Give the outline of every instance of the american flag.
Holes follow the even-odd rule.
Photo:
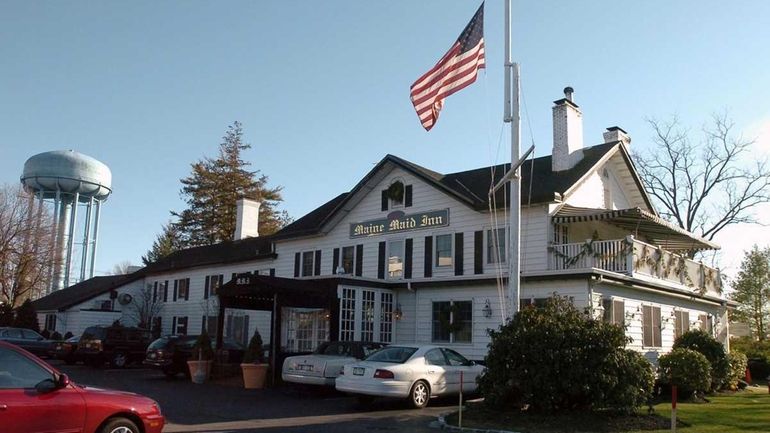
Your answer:
[[[483,14],[484,4],[483,2],[469,23],[449,50],[439,61],[435,66],[417,80],[411,87],[410,96],[416,111],[424,128],[429,131],[433,127],[437,120],[445,98],[473,83],[476,79],[478,70],[485,67],[484,43],[483,34]]]

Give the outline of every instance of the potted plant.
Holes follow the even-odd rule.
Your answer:
[[[211,340],[207,333],[203,332],[197,339],[193,348],[193,352],[190,360],[187,361],[191,379],[192,379],[193,383],[200,384],[205,382],[209,378],[213,362],[214,354]]]
[[[262,338],[258,330],[256,330],[250,341],[247,349],[244,355],[241,366],[243,374],[244,386],[247,389],[260,389],[264,387],[265,379],[267,374],[268,366],[264,359],[264,354]]]

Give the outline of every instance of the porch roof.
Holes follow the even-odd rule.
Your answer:
[[[337,279],[323,279],[307,280],[243,274],[223,285],[217,292],[220,300],[224,307],[264,310],[273,310],[274,297],[281,306],[311,308],[326,308],[336,300]]]
[[[604,221],[635,233],[640,233],[646,236],[654,243],[668,250],[676,251],[689,250],[720,249],[719,245],[691,233],[653,214],[638,207],[634,208],[615,210],[585,208],[565,205],[557,211],[552,220],[557,223],[568,223],[598,221]]]

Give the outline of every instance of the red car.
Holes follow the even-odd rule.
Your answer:
[[[146,397],[131,393],[87,387],[73,383],[63,374],[28,352],[11,344],[0,341],[0,430],[4,433],[81,432],[93,433],[160,433],[165,421],[156,402]]]

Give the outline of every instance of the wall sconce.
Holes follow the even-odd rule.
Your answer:
[[[400,303],[398,303],[396,308],[393,312],[393,316],[394,316],[396,320],[401,320],[403,316],[403,313],[401,308]]]
[[[489,299],[486,299],[485,304],[482,310],[482,312],[485,318],[491,318],[493,313],[491,308],[490,301]]]

